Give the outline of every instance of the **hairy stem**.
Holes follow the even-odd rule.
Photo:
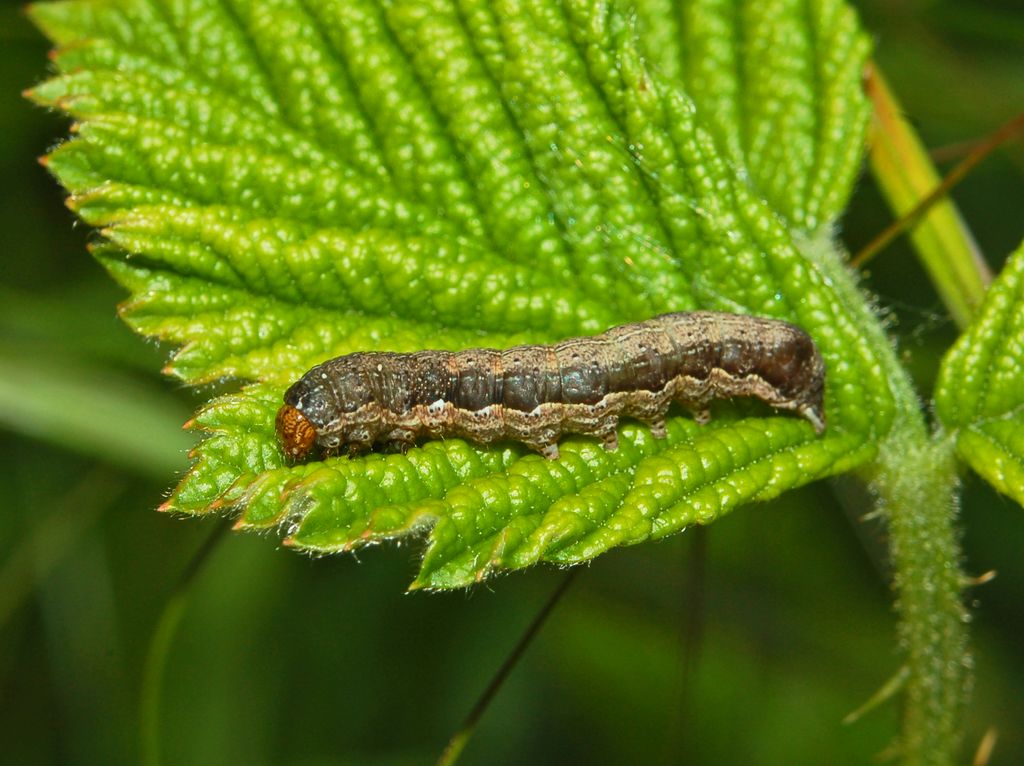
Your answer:
[[[835,244],[825,235],[802,243],[802,250],[832,284],[836,295],[859,320],[859,326],[874,345],[894,397],[897,415],[894,424],[880,442],[878,455],[868,477],[879,497],[880,507],[889,524],[889,541],[899,616],[898,630],[908,669],[901,751],[905,764],[954,764],[962,736],[962,716],[970,683],[970,661],[967,642],[966,613],[960,596],[965,579],[961,569],[961,555],[954,524],[958,498],[958,485],[953,444],[947,439],[929,440],[921,405],[910,379],[858,289],[853,273],[845,267]]]
[[[958,483],[952,442],[948,439],[925,441],[916,429],[902,429],[891,435],[884,445],[874,482],[889,526],[890,548],[894,566],[894,584],[900,616],[899,636],[910,670],[906,688],[902,748],[905,764],[949,764],[955,762],[962,737],[962,716],[970,683],[970,661],[967,644],[966,611],[962,602],[963,575],[960,568],[961,554],[954,525],[958,494]]]

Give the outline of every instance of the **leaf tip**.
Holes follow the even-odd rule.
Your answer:
[[[476,583],[481,583],[495,570],[500,563],[500,559],[493,559],[488,561],[478,569],[476,571],[473,576]]]
[[[206,511],[211,512],[220,511],[234,506],[236,501],[229,496],[230,488],[209,502],[206,507]]]

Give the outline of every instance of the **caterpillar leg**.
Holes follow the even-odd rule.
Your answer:
[[[667,437],[666,424],[664,418],[650,421],[648,423],[652,436],[657,439],[663,439]]]
[[[602,435],[602,446],[607,451],[616,451],[618,448],[618,437],[616,429]]]
[[[702,409],[693,411],[693,417],[696,422],[701,425],[707,425],[711,420],[711,413],[709,408],[704,408]]]
[[[350,459],[364,455],[370,452],[374,449],[374,441],[367,439],[357,439],[345,443],[339,446],[336,454],[344,450]]]
[[[539,447],[540,452],[547,460],[557,460],[560,454],[558,444],[557,442],[553,442]]]
[[[416,444],[416,432],[405,428],[397,428],[393,430],[382,440],[385,451],[396,453],[405,454]]]

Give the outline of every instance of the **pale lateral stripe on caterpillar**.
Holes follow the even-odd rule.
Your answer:
[[[277,433],[287,459],[302,460],[317,446],[329,454],[345,450],[352,456],[381,445],[405,450],[421,437],[459,436],[483,444],[504,440],[520,441],[551,459],[558,458],[558,439],[565,433],[596,435],[610,451],[617,448],[616,428],[622,416],[648,422],[655,437],[664,437],[666,410],[676,400],[703,420],[711,400],[752,395],[779,410],[794,411],[812,424],[819,435],[826,429],[823,402],[825,366],[816,346],[804,330],[783,321],[714,312],[680,312],[615,327],[595,336],[569,339],[553,345],[525,345],[502,350],[424,351],[411,353],[363,352],[345,355],[315,366],[287,390],[276,420]]]

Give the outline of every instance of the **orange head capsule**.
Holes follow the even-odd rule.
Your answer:
[[[280,408],[276,417],[276,429],[279,440],[286,458],[296,461],[304,459],[311,451],[316,439],[316,431],[308,419],[297,408],[287,404]]]

